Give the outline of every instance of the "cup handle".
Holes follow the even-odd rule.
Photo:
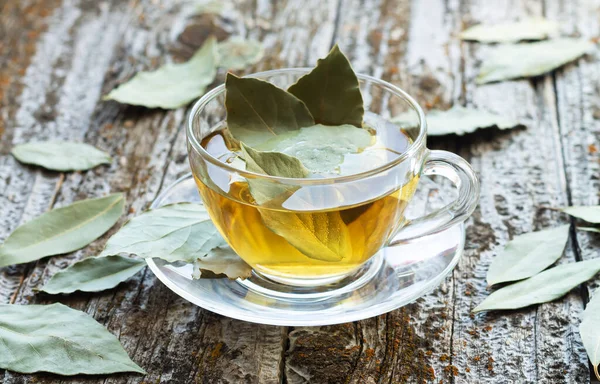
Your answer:
[[[416,238],[439,232],[465,220],[470,216],[478,204],[480,191],[480,185],[474,171],[466,160],[450,152],[438,150],[431,150],[426,159],[422,174],[428,176],[437,175],[442,176],[450,180],[458,190],[458,198],[446,206],[419,218],[408,220],[393,233],[388,242],[387,246],[395,246]]]

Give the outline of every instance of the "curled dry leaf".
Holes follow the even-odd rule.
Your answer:
[[[582,321],[580,325],[579,330],[583,343],[594,369],[596,377],[600,380],[600,374],[597,367],[600,365],[600,290],[596,290],[590,301],[587,305],[582,316]]]
[[[552,21],[542,18],[529,18],[515,22],[501,23],[493,25],[480,24],[469,28],[460,34],[461,39],[481,42],[486,43],[506,43],[515,42],[523,40],[542,40],[547,38],[551,35],[557,34],[559,30],[559,26],[557,22]]]
[[[145,374],[144,370],[137,365],[130,359],[117,338],[110,333],[90,316],[85,313],[70,308],[61,304],[43,305],[18,305],[0,304],[0,368],[22,373],[47,372],[69,376],[80,374],[96,375],[123,372],[135,372]]]
[[[219,66],[227,69],[236,70],[240,70],[246,68],[247,66],[255,64],[261,60],[264,54],[264,48],[260,42],[252,39],[245,39],[238,36],[234,36],[218,44]]]
[[[566,213],[570,215],[588,222],[596,224],[600,224],[600,205],[595,206],[575,206],[563,208],[561,210]]]
[[[127,82],[113,89],[103,100],[113,100],[126,104],[137,105],[152,108],[174,109],[184,106],[204,93],[207,86],[213,82],[217,71],[217,43],[215,38],[210,36],[203,45],[192,57],[189,61],[179,64],[168,64],[152,72],[140,72]]]
[[[47,142],[40,142],[28,143],[15,146],[11,152],[16,159],[21,163],[37,165],[50,170],[61,171],[70,171],[87,170],[102,164],[111,164],[111,158],[109,154],[85,143],[49,141]]]
[[[48,256],[62,254],[74,251],[84,247],[102,235],[116,223],[123,212],[125,201],[123,194],[119,193],[104,197],[79,201],[70,205],[49,211],[19,227],[11,234],[0,247],[0,267],[33,261]]]

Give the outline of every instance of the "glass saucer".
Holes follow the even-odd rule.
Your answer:
[[[460,224],[435,234],[409,241],[400,245],[383,249],[349,278],[334,285],[303,291],[302,287],[292,288],[267,279],[257,274],[246,280],[212,279],[192,280],[192,265],[176,265],[157,258],[147,260],[148,265],[157,277],[169,288],[190,302],[213,312],[233,318],[257,323],[284,326],[316,326],[349,322],[377,316],[403,306],[432,291],[452,270],[461,256],[464,248],[465,235],[464,224]],[[446,195],[446,200],[453,198],[448,187],[424,176],[419,183],[418,190],[407,212],[407,217],[417,217],[445,203],[440,195]],[[191,174],[179,179],[158,196],[150,208],[155,208],[168,204],[179,202],[202,203]]]

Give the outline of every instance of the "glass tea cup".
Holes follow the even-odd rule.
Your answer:
[[[479,200],[479,183],[470,165],[462,158],[450,152],[426,149],[426,123],[423,111],[412,97],[394,85],[360,73],[358,77],[364,102],[364,122],[386,146],[392,147],[402,142],[406,144],[401,151],[385,152],[383,162],[380,156],[375,166],[369,167],[368,159],[362,158],[354,164],[356,173],[333,177],[294,179],[258,174],[241,169],[223,159],[231,159],[222,137],[215,136],[226,125],[225,86],[221,85],[203,96],[194,106],[190,114],[187,129],[188,152],[193,175],[204,204],[213,222],[234,251],[261,277],[291,287],[320,287],[340,281],[351,281],[354,274],[384,247],[394,247],[410,240],[436,233],[462,222],[473,212]],[[450,180],[458,191],[458,198],[448,205],[420,218],[405,220],[404,213],[413,196],[422,175],[440,175]],[[267,71],[250,75],[285,89],[311,70],[302,68]],[[253,199],[249,189],[248,181],[285,191],[280,197],[259,204]],[[391,123],[390,118],[401,114],[415,123],[408,128]]]

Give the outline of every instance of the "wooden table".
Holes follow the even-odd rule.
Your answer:
[[[591,55],[550,75],[535,79],[477,86],[473,83],[480,61],[493,47],[458,41],[456,34],[468,25],[542,15],[560,21],[565,34],[597,37],[600,33],[600,1],[582,0],[239,0],[226,18],[190,15],[193,4],[170,0],[0,0],[0,240],[21,224],[48,210],[84,198],[126,191],[130,217],[145,209],[163,188],[188,171],[184,126],[187,110],[149,110],[101,101],[101,96],[140,70],[157,67],[169,58],[186,59],[211,32],[221,39],[232,33],[262,40],[267,48],[266,59],[248,71],[314,64],[336,41],[347,52],[357,71],[388,80],[408,90],[424,107],[446,108],[454,104],[478,107],[523,120],[528,128],[430,140],[430,147],[452,150],[469,160],[480,176],[482,184],[481,204],[468,223],[467,250],[455,271],[438,289],[411,305],[376,318],[335,326],[304,328],[261,326],[218,316],[184,301],[164,286],[147,270],[113,290],[95,294],[76,294],[57,298],[62,303],[90,313],[120,339],[127,351],[149,374],[67,378],[48,375],[23,375],[0,371],[0,383],[553,383],[590,383],[588,360],[578,334],[578,324],[589,291],[598,286],[598,279],[556,302],[516,311],[471,315],[470,310],[489,294],[484,277],[494,255],[515,235],[566,222],[568,218],[540,207],[599,203],[600,68]],[[115,155],[112,165],[81,173],[58,174],[19,164],[8,154],[13,144],[46,139],[86,141]],[[56,298],[34,294],[33,289],[76,259],[100,252],[106,236],[81,251],[33,263],[0,269],[0,303],[51,303]],[[563,262],[599,257],[600,240],[589,233],[573,232]]]

